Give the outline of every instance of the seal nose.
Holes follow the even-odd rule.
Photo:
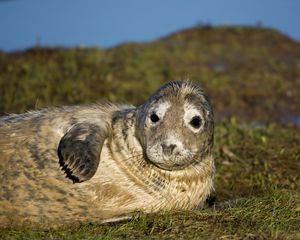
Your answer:
[[[167,145],[165,144],[161,144],[162,148],[164,154],[170,156],[173,152],[173,151],[176,147],[176,145],[174,144]]]

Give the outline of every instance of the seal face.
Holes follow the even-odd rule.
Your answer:
[[[137,136],[142,144],[146,158],[152,163],[160,168],[171,171],[185,168],[190,165],[194,165],[200,162],[204,155],[211,154],[213,143],[213,114],[209,103],[202,90],[196,85],[187,82],[175,81],[164,86],[151,96],[148,102],[137,110],[137,125]]]

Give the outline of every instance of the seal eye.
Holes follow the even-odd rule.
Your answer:
[[[158,122],[160,119],[157,115],[158,114],[152,113],[150,117],[150,120],[154,123]]]
[[[200,128],[202,121],[200,117],[199,116],[195,116],[191,119],[190,124],[192,127],[197,129]]]

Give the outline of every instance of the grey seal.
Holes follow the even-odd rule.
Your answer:
[[[129,217],[136,211],[148,213],[164,210],[181,209],[193,209],[203,203],[213,189],[214,161],[212,153],[213,145],[213,113],[209,101],[199,86],[186,81],[173,81],[162,85],[142,106],[120,105],[106,102],[92,105],[42,109],[18,115],[10,115],[0,118],[0,223],[1,227],[29,225],[41,228],[58,227],[88,222],[101,223]]]

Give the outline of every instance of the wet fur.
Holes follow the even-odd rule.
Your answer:
[[[46,109],[19,115],[11,115],[0,119],[0,227],[31,225],[41,228],[59,227],[84,222],[91,222],[100,223],[129,216],[133,211],[153,212],[161,210],[178,209],[192,209],[205,201],[213,187],[214,164],[212,155],[213,133],[213,118],[211,109],[201,89],[187,82],[171,82],[160,89],[143,105],[137,108],[125,105],[103,104]],[[200,105],[206,120],[203,133],[201,139],[203,147],[194,163],[180,170],[173,171],[161,169],[149,161],[145,155],[145,134],[147,134],[145,127],[146,114],[154,101],[159,101],[164,98],[168,98],[173,104],[178,104],[184,101]],[[101,156],[99,160],[83,161],[81,156]],[[178,124],[175,120],[167,125],[172,129]],[[75,135],[81,142],[70,143]],[[70,160],[73,153],[81,159]],[[71,147],[78,146],[78,153]],[[168,132],[168,128],[164,125],[164,131]],[[200,99],[193,96],[199,95]],[[88,166],[80,165],[84,163]]]

